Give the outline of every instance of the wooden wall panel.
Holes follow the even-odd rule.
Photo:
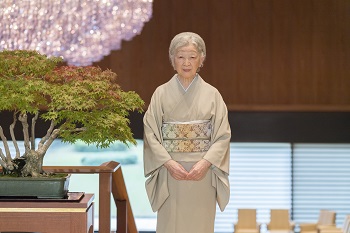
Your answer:
[[[207,48],[207,59],[200,73],[204,79],[220,90],[230,110],[277,111],[350,111],[350,0],[180,0],[153,0],[153,17],[144,27],[142,33],[131,41],[123,42],[121,51],[114,51],[95,65],[111,69],[118,74],[123,90],[136,90],[148,104],[155,87],[169,80],[174,73],[168,58],[168,47],[173,36],[182,31],[194,31],[201,35],[206,42]]]

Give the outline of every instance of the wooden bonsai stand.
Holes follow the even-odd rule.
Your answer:
[[[117,233],[137,233],[138,231],[135,222],[134,216],[132,211],[121,168],[121,165],[117,162],[112,161],[101,164],[100,166],[44,166],[43,169],[48,172],[57,173],[84,174],[99,174],[99,213],[98,228],[100,233],[111,233],[111,198],[112,194],[117,210]],[[2,231],[2,220],[0,214],[0,233]],[[51,232],[40,232],[43,233],[54,233],[58,232],[61,233],[65,231],[53,231]],[[20,224],[19,220],[17,224]]]
[[[63,233],[61,232],[70,233],[93,233],[94,231],[93,227],[94,215],[94,202],[93,204],[94,194],[85,194],[79,201],[73,202],[36,201],[0,201],[0,217],[1,221],[0,228],[0,232],[30,232],[53,233]]]

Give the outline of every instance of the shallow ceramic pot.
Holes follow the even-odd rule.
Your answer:
[[[67,196],[70,177],[72,175],[68,174],[64,177],[0,177],[0,197],[3,198],[9,197],[8,198],[43,198],[64,198]]]

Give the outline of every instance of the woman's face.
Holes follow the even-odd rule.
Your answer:
[[[181,47],[178,49],[175,55],[174,61],[175,65],[175,69],[177,72],[179,76],[179,78],[191,79],[195,76],[198,69],[201,65],[204,59],[197,51],[195,46],[191,44],[190,45]]]

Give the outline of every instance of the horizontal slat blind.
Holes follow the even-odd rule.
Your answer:
[[[320,209],[326,209],[336,211],[336,222],[338,226],[341,226],[346,215],[350,214],[350,144],[294,144],[294,154],[293,165],[294,169],[293,204],[294,208],[293,217],[296,222],[317,222]]]
[[[231,143],[230,177],[231,191],[230,202],[225,211],[221,213],[218,208],[215,226],[215,232],[233,232],[233,223],[237,221],[237,208],[253,208],[257,209],[257,220],[262,223],[267,223],[269,220],[270,208],[291,208],[291,153],[290,144],[286,143]]]

